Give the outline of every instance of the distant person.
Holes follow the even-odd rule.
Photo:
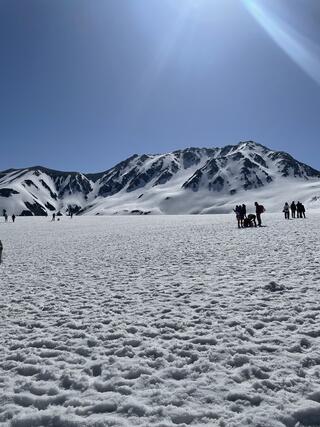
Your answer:
[[[255,227],[257,227],[256,219],[256,215],[252,214],[249,214],[244,220],[244,228]]]
[[[5,222],[9,221],[8,220],[8,216],[7,213],[4,214]]]
[[[252,214],[249,214],[247,217],[247,218],[250,222],[251,225],[249,226],[253,227],[253,226],[257,227],[256,219],[256,215]]]
[[[257,223],[258,221],[258,226],[261,227],[262,225],[262,221],[261,216],[265,211],[265,209],[263,205],[261,205],[257,202],[255,202],[256,213]]]
[[[300,201],[298,201],[296,206],[297,212],[297,218],[302,218],[302,203],[301,205]]]
[[[3,249],[3,245],[0,239],[0,265],[2,262],[2,257]]]
[[[297,207],[294,201],[291,204],[290,208],[291,212],[292,218],[296,218],[296,213]]]
[[[12,217],[12,222],[14,223],[16,218],[15,214],[13,214]]]
[[[242,204],[241,208],[240,206],[241,222],[242,227],[244,224],[244,219],[245,219],[247,215],[247,211],[246,206],[245,204]]]
[[[289,204],[286,202],[284,206],[283,210],[285,217],[285,219],[290,219],[290,211]]]
[[[306,218],[306,213],[305,215],[306,210],[304,205],[301,203],[301,218]]]
[[[237,205],[234,210],[238,224],[238,228],[241,228],[241,206],[239,205]]]
[[[56,214],[54,212],[52,215],[52,221],[55,221]]]

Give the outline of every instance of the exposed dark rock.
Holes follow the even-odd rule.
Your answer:
[[[127,192],[130,192],[135,190],[138,188],[142,187],[151,181],[154,177],[158,176],[161,172],[163,167],[163,160],[159,160],[155,162],[148,168],[148,169],[143,172],[138,173],[131,181],[129,185],[128,184]]]
[[[29,202],[25,202],[25,205],[30,212],[35,216],[47,216],[47,212],[46,211],[39,203],[35,202],[33,204]]]
[[[197,170],[194,174],[188,181],[183,184],[182,188],[186,189],[190,189],[194,191],[198,191],[200,182],[203,175],[202,171],[201,170]]]
[[[111,196],[114,194],[115,194],[120,191],[123,187],[123,185],[118,182],[114,181],[116,182],[112,182],[104,184],[99,190],[99,196],[104,197]]]
[[[30,187],[33,186],[37,189],[39,189],[39,187],[35,184],[34,184],[32,180],[28,179],[24,181],[25,184]]]
[[[5,197],[7,198],[13,195],[18,194],[19,194],[19,192],[15,190],[8,188],[3,188],[1,189],[0,190],[0,197]]]
[[[253,160],[253,161],[266,168],[267,168],[267,165],[265,161],[259,154],[255,153],[251,155],[251,156]]]
[[[43,186],[50,194],[51,198],[54,198],[52,199],[57,200],[57,194],[52,191],[51,189],[43,179],[40,179],[40,182]]]
[[[169,181],[172,178],[173,174],[167,170],[166,171],[162,173],[158,179],[156,181],[153,186],[162,185]]]
[[[45,206],[46,208],[51,211],[55,211],[55,207],[48,202],[45,204]]]
[[[23,210],[20,215],[21,216],[33,216],[32,212],[29,210]]]
[[[192,166],[199,163],[200,162],[200,158],[194,151],[188,150],[187,151],[183,151],[182,157],[184,170],[185,169],[187,169]]]
[[[243,159],[244,157],[242,153],[240,152],[236,152],[238,153],[235,153],[231,155],[230,154],[230,159],[234,161],[239,161]]]
[[[234,146],[230,145],[228,145],[221,149],[220,156],[221,157],[223,157],[229,154],[234,148]]]

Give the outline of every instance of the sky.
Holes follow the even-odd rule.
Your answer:
[[[25,0],[0,0],[0,170],[37,165],[60,170],[91,172],[103,171],[135,153],[162,153],[191,146],[204,147],[219,147],[251,139],[273,149],[289,152],[299,160],[320,169],[320,0]]]

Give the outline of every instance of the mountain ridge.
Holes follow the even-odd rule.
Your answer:
[[[41,166],[34,166],[17,169],[11,168],[0,172],[0,210],[14,211],[17,215],[47,215],[53,212],[88,214],[156,213],[160,214],[181,213],[208,213],[217,211],[230,212],[233,204],[240,200],[250,200],[255,194],[260,197],[272,190],[279,195],[269,205],[274,209],[279,209],[282,190],[297,187],[297,196],[314,202],[319,196],[320,175],[319,171],[295,159],[287,152],[271,150],[265,146],[253,141],[242,141],[235,145],[208,148],[191,147],[162,154],[135,154],[102,172],[88,173],[61,171]]]

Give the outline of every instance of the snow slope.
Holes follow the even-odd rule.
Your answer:
[[[277,211],[281,209],[285,201],[300,200],[310,207],[320,207],[320,173],[310,167],[295,160],[287,153],[273,151],[250,140],[234,146],[229,146],[222,148],[190,148],[160,155],[135,155],[105,172],[85,175],[77,172],[61,172],[39,167],[17,170],[11,170],[0,173],[0,211],[6,209],[8,213],[42,215],[60,211],[64,213],[71,209],[76,213],[93,215],[116,214],[177,214],[231,212],[235,204],[244,202],[249,203],[259,200],[265,204],[269,211]]]
[[[168,427],[205,426],[232,427],[296,427],[320,425],[320,307],[319,214],[310,213],[307,220],[286,221],[278,214],[264,214],[265,228],[237,230],[234,216],[225,215],[205,216],[84,217],[64,218],[54,223],[45,218],[18,218],[15,224],[0,222],[0,238],[4,244],[4,262],[0,267],[1,313],[0,338],[0,425],[14,427],[60,426],[65,427],[146,426]]]

